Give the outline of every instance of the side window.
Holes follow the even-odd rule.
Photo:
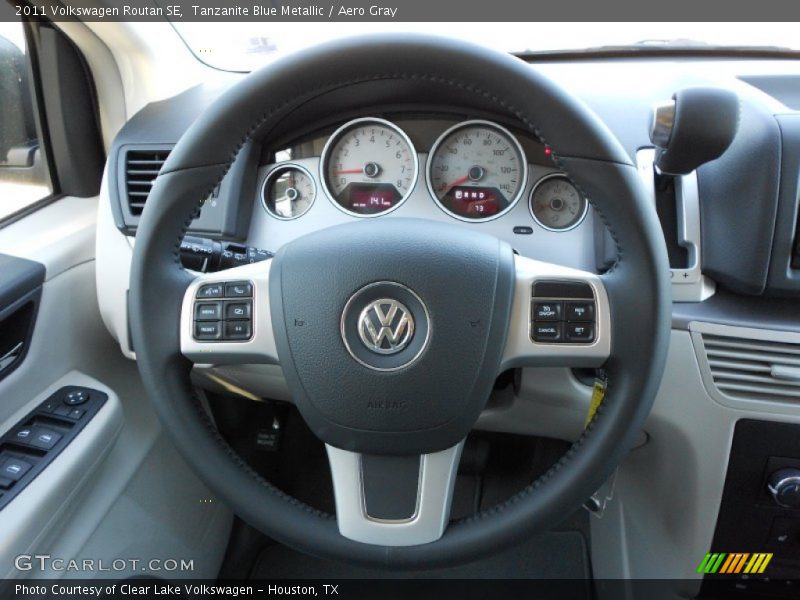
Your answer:
[[[0,186],[0,220],[51,194],[52,188],[41,143],[36,128],[34,99],[29,79],[23,23],[18,22],[0,22],[0,108]]]

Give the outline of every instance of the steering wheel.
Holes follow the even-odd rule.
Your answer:
[[[175,146],[154,185],[138,228],[130,282],[130,321],[140,374],[161,421],[190,466],[245,521],[282,543],[311,554],[367,565],[409,569],[457,564],[489,554],[557,524],[602,486],[635,440],[652,405],[664,369],[670,324],[668,265],[658,222],[628,155],[601,121],[583,104],[518,59],[466,43],[422,36],[377,36],[330,43],[289,56],[245,77],[198,118]],[[179,242],[201,203],[219,183],[246,142],[271,142],[287,121],[310,122],[335,105],[352,108],[367,98],[401,103],[416,100],[507,115],[550,147],[557,164],[591,202],[617,244],[616,264],[602,275],[517,256],[508,244],[480,231],[480,225],[457,225],[395,217],[365,219],[311,233],[282,246],[272,260],[199,276],[181,268]],[[584,433],[547,473],[501,505],[450,524],[450,507],[461,448],[489,397],[495,378],[506,369],[531,366],[604,367],[608,380],[605,400]],[[189,383],[192,364],[279,363],[300,414],[327,448],[336,502],[335,517],[307,506],[263,480],[231,450],[211,422]],[[594,308],[594,327],[588,343],[538,343],[531,338],[533,297],[580,297]],[[237,341],[215,339],[214,326],[196,339],[197,300],[220,297],[251,300],[249,324],[228,332]]]

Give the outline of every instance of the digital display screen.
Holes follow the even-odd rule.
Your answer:
[[[349,209],[360,214],[369,214],[385,212],[393,207],[397,200],[397,193],[392,187],[374,187],[352,186],[349,192]]]
[[[482,218],[494,215],[498,213],[500,209],[497,192],[492,188],[466,187],[456,187],[449,191],[450,207],[453,212],[466,217],[477,218]]]

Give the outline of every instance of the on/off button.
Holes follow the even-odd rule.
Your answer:
[[[559,302],[552,302],[547,301],[543,302],[533,302],[533,320],[536,321],[556,322],[561,320],[562,310],[562,304]]]

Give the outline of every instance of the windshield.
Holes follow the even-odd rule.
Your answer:
[[[606,47],[735,48],[765,47],[799,50],[800,42],[796,24],[792,23],[603,23],[352,23],[343,22],[323,23],[278,23],[274,22],[224,23],[179,22],[173,25],[197,58],[216,68],[234,71],[251,71],[283,54],[332,39],[380,32],[410,32],[436,34],[468,40],[500,50],[515,53],[548,52]]]

